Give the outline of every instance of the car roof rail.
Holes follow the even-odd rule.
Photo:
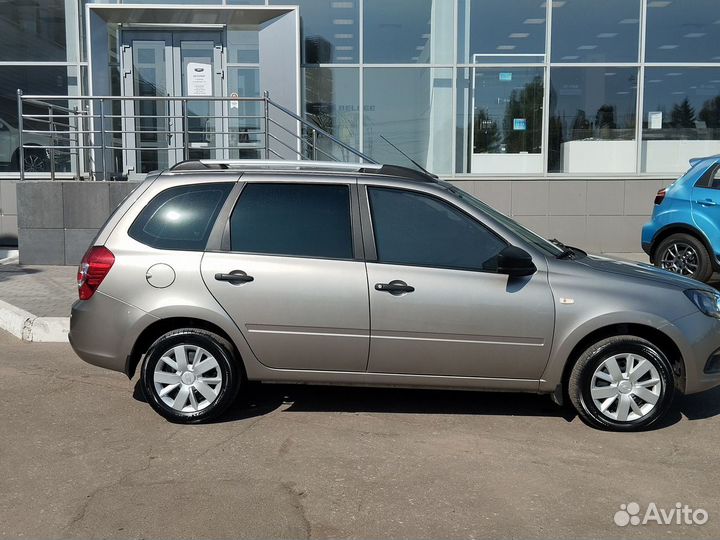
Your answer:
[[[211,169],[234,170],[274,169],[297,170],[357,171],[364,169],[377,170],[381,168],[380,164],[360,163],[350,163],[327,161],[299,160],[260,160],[256,159],[230,160],[202,159],[198,160],[186,160],[178,163],[169,169],[173,171],[194,171]]]
[[[301,171],[319,171],[354,172],[384,175],[419,181],[434,182],[438,181],[438,177],[430,173],[402,166],[372,163],[350,163],[327,161],[299,160],[212,160],[201,159],[180,161],[168,170],[173,171],[231,170],[275,169]]]

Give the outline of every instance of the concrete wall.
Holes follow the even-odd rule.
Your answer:
[[[513,217],[542,236],[559,239],[565,243],[598,253],[641,253],[640,239],[641,227],[649,218],[657,190],[669,184],[670,180],[636,179],[632,180],[455,180],[455,184],[504,213]],[[126,182],[26,181],[17,185],[18,231],[21,264],[77,265],[97,231],[111,212],[137,184]]]
[[[18,239],[16,189],[17,180],[3,180],[0,180],[0,246],[16,246]]]
[[[97,232],[110,214],[138,184],[129,182],[25,181],[17,185],[18,230],[18,241],[21,264],[62,265],[77,265]]]

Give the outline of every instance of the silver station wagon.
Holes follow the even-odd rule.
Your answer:
[[[247,381],[446,388],[545,393],[561,404],[567,399],[586,423],[599,428],[625,431],[645,428],[663,416],[676,393],[697,393],[720,383],[720,295],[704,284],[651,267],[596,256],[542,238],[458,188],[427,174],[395,166],[259,161],[185,161],[168,170],[150,175],[109,218],[83,259],[78,272],[79,299],[72,307],[70,342],[84,361],[132,376],[140,366],[142,388],[152,408],[172,422],[201,422],[220,415],[244,390]]]

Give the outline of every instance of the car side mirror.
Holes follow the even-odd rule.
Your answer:
[[[532,260],[531,255],[521,248],[514,246],[508,246],[501,251],[497,257],[497,272],[501,274],[506,274],[512,277],[518,277],[531,275],[535,273],[537,269]]]

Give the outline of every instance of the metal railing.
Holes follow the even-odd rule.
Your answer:
[[[376,163],[372,159],[310,120],[271,100],[267,92],[260,98],[231,97],[109,96],[73,96],[25,95],[18,89],[17,96],[18,118],[18,159],[21,179],[25,179],[27,173],[48,173],[53,181],[58,173],[70,173],[78,179],[108,180],[123,179],[129,174],[143,174],[152,170],[166,168],[186,159],[251,159],[316,160],[343,162]]]

